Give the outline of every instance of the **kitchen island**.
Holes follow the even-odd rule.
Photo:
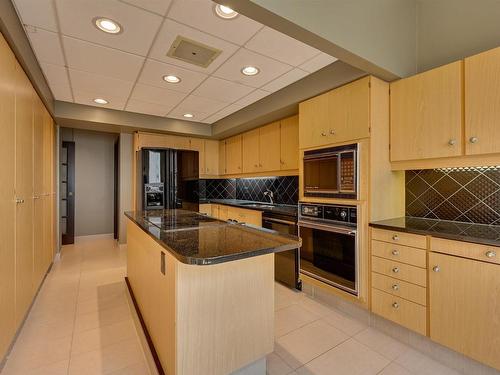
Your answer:
[[[265,374],[265,357],[274,350],[274,253],[300,247],[299,237],[283,235],[276,232],[239,224],[229,223],[197,213],[183,210],[158,210],[141,212],[130,212],[126,214],[129,219],[127,229],[127,270],[128,284],[157,356],[157,360],[166,374],[181,375]]]

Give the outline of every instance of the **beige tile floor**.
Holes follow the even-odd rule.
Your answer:
[[[126,253],[111,239],[93,239],[79,242],[75,245],[63,247],[61,259],[55,263],[37,297],[32,310],[17,340],[1,375],[73,375],[77,374],[94,375],[106,374],[119,375],[149,375],[127,303],[123,278],[126,272]],[[397,375],[417,374],[448,375],[457,373],[421,353],[410,348],[388,336],[328,306],[322,304],[302,293],[297,293],[276,283],[275,325],[276,349],[267,359],[267,374],[272,375],[298,374],[303,375],[345,375],[368,374]]]

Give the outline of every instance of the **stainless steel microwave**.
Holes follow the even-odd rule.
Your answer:
[[[303,186],[304,196],[309,197],[329,197],[357,199],[358,171],[358,157],[357,159],[358,148],[357,144],[338,147],[333,147],[308,151],[304,151],[303,164]]]

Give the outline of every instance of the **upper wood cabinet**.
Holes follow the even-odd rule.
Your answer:
[[[225,141],[226,145],[226,174],[238,174],[242,173],[242,135],[238,135],[233,137],[229,138]]]
[[[259,157],[260,155],[260,171],[273,171],[280,170],[280,122],[278,121],[259,128],[260,134]],[[296,151],[298,155],[298,149]]]
[[[467,155],[472,155],[496,153],[500,153],[500,47],[471,57],[465,59],[465,150]]]
[[[430,335],[431,339],[497,369],[500,369],[500,345],[498,345],[500,326],[498,303],[500,299],[500,265],[435,253],[429,253],[429,293],[430,315]]]
[[[365,138],[369,137],[370,131],[370,77],[365,77],[299,104],[299,145],[301,149]]]
[[[414,76],[391,83],[390,89],[391,149],[391,161],[398,161],[457,156],[462,154],[462,62],[458,61]]]
[[[219,174],[225,174],[227,173],[226,160],[226,140],[224,140],[219,142],[219,165],[218,163],[219,169]]]
[[[205,163],[204,174],[208,176],[215,176],[219,174],[219,141],[215,140],[204,140],[204,161]]]
[[[243,168],[242,173],[248,173],[257,172],[261,169],[261,165],[259,152],[260,144],[260,132],[259,128],[242,134],[242,156]]]
[[[294,170],[299,168],[299,116],[293,116],[280,121],[280,170]]]

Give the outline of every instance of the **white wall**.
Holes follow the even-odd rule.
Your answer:
[[[119,241],[121,244],[126,243],[126,228],[127,220],[123,213],[132,210],[133,200],[132,184],[133,184],[132,178],[133,146],[133,134],[121,133],[120,136],[120,154],[119,187]]]

